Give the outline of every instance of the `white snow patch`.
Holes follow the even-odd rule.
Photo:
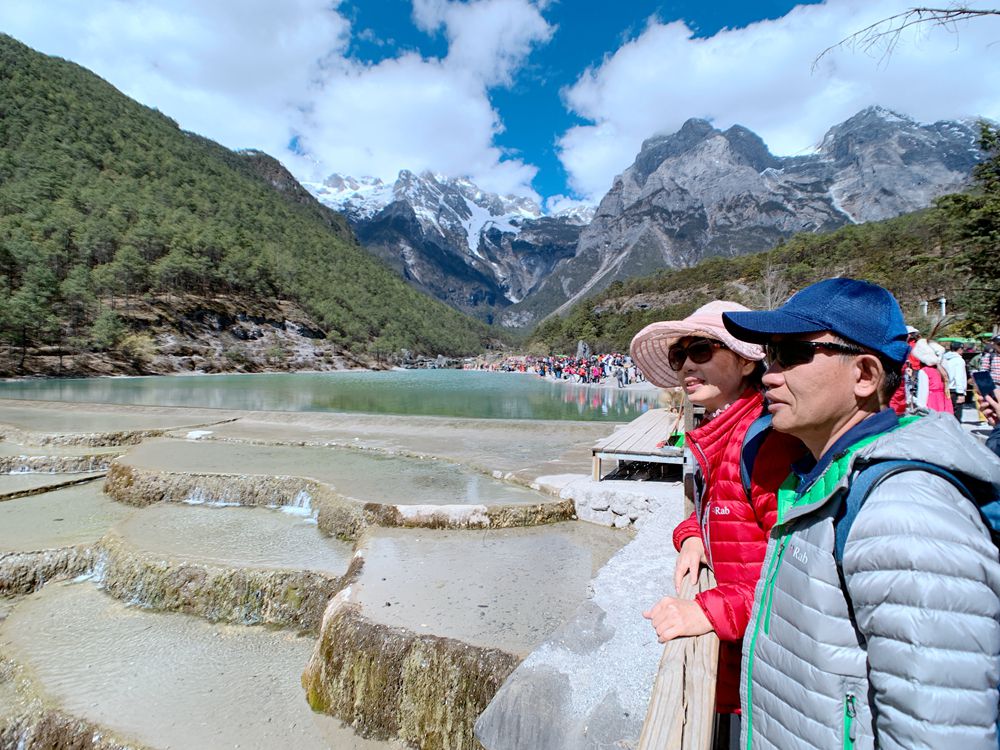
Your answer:
[[[478,258],[483,258],[479,251],[480,237],[485,226],[494,219],[488,210],[479,206],[465,196],[464,200],[470,212],[470,218],[462,222],[464,228],[467,236],[467,243],[470,251]]]
[[[832,204],[835,209],[845,215],[852,223],[857,224],[858,222],[854,215],[844,207],[841,202],[841,196],[842,192],[837,184],[831,186],[829,193]]]
[[[338,211],[346,213],[354,217],[369,218],[393,201],[393,186],[384,184],[381,179],[369,177],[356,178],[334,174],[321,183],[311,182],[300,183],[323,204]]]

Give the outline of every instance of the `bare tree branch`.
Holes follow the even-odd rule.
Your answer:
[[[957,33],[957,22],[980,17],[1000,16],[1000,9],[975,9],[963,6],[956,5],[948,8],[914,7],[876,22],[848,36],[823,50],[813,61],[812,68],[814,72],[820,61],[829,53],[838,48],[845,47],[867,53],[882,47],[880,64],[891,56],[904,31],[914,26],[927,25],[946,27],[953,33]]]
[[[746,292],[749,305],[755,310],[772,310],[784,303],[790,295],[791,291],[789,284],[782,274],[780,269],[769,262],[762,271],[760,277],[749,285]]]

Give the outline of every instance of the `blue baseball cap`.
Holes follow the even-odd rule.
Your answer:
[[[881,354],[893,361],[903,363],[908,353],[907,330],[899,304],[891,293],[882,287],[868,282],[844,278],[834,278],[815,283],[796,293],[777,310],[723,313],[723,322],[727,330],[738,339],[765,345],[773,336],[829,332]]]

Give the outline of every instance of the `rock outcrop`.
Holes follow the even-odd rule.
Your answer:
[[[675,483],[645,482],[618,480],[595,481],[588,477],[579,477],[561,488],[560,496],[573,502],[577,519],[617,528],[642,528],[663,506],[677,502]]]
[[[301,678],[311,708],[330,714],[350,724],[360,735],[384,739],[396,738],[422,750],[470,750],[479,746],[472,733],[473,722],[520,660],[517,656],[497,649],[478,648],[452,639],[421,634],[371,621],[349,599],[349,590],[332,599],[325,615],[318,644]]]
[[[328,340],[325,333],[301,307],[288,300],[242,298],[234,295],[203,296],[175,294],[118,300],[114,309],[125,329],[136,335],[117,349],[106,351],[82,351],[69,347],[54,346],[29,349],[22,363],[21,349],[12,347],[0,347],[0,376],[36,375],[66,377],[169,374],[176,373],[268,372],[306,370],[340,370],[361,367],[380,369],[386,367],[365,356],[354,354]]]
[[[152,610],[177,612],[198,616],[213,622],[226,622],[243,625],[265,625],[317,632],[329,599],[355,578],[362,565],[361,557],[356,558],[342,577],[312,571],[257,569],[172,561],[141,552],[112,532],[98,544],[97,579],[102,589],[116,598]]]
[[[109,735],[107,730],[59,710],[47,707],[39,700],[30,710],[8,719],[0,724],[0,748],[22,750],[52,750],[56,749],[79,750],[149,750],[147,746],[121,740]]]

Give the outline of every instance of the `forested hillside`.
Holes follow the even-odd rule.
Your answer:
[[[41,55],[9,37],[0,34],[0,342],[21,350],[46,344],[85,349],[114,348],[128,331],[121,318],[121,301],[184,294],[236,296],[252,308],[254,300],[287,299],[297,304],[321,327],[328,340],[355,352],[387,352],[405,348],[424,353],[453,355],[481,350],[489,329],[413,289],[358,246],[343,218],[311,199],[276,161],[257,152],[235,153],[197,135],[181,131],[169,117],[130,100],[100,78],[75,64]]]
[[[712,299],[731,299],[757,309],[775,308],[795,291],[815,281],[837,275],[867,279],[893,290],[909,319],[926,329],[936,321],[920,318],[920,300],[931,300],[930,312],[937,310],[936,298],[945,297],[948,301],[950,332],[971,334],[993,329],[1000,321],[1000,136],[996,127],[983,123],[980,147],[992,157],[975,168],[975,186],[971,192],[940,197],[930,209],[889,220],[849,226],[824,235],[801,233],[768,252],[746,256],[710,259],[690,268],[671,270],[612,284],[608,289],[574,306],[566,316],[548,318],[534,330],[528,346],[535,352],[574,352],[578,340],[587,340],[597,351],[626,350],[633,334],[652,321],[681,318]]]

